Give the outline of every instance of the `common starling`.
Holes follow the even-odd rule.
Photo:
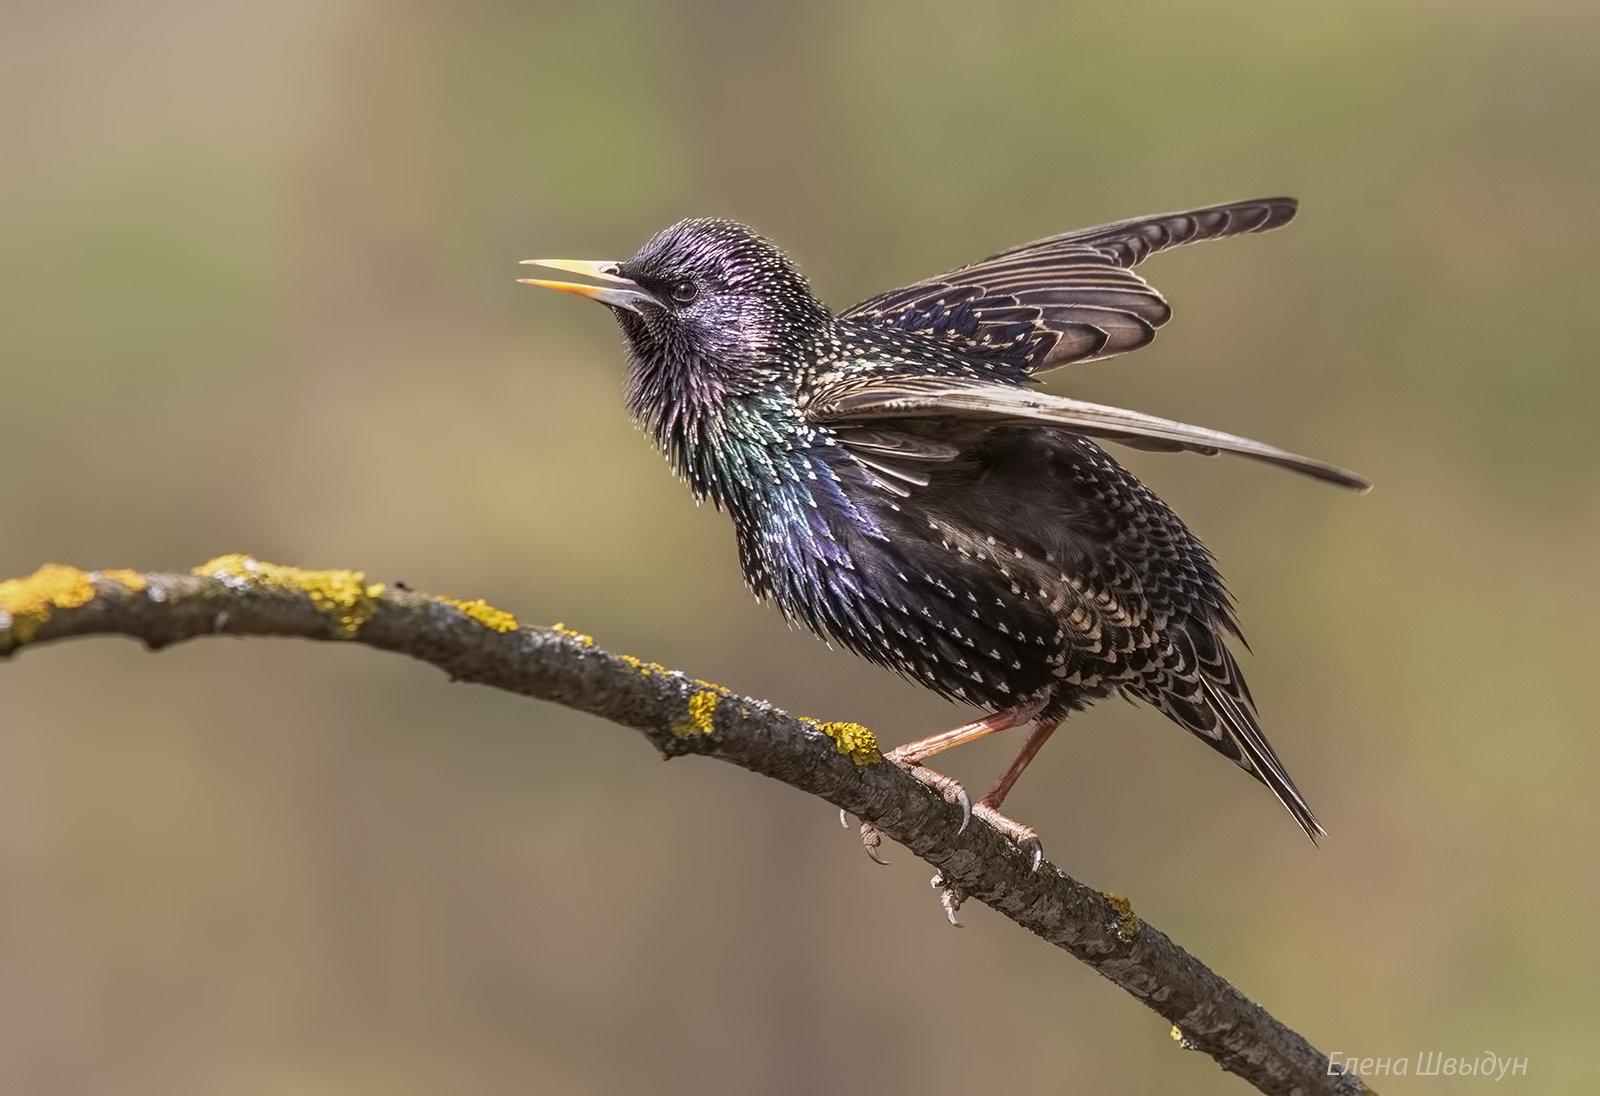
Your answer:
[[[783,251],[748,228],[726,220],[689,219],[663,230],[626,261],[527,260],[589,277],[595,285],[528,279],[526,283],[579,294],[611,308],[629,352],[626,404],[694,494],[731,514],[745,581],[756,595],[817,634],[944,696],[987,712],[975,722],[898,747],[886,755],[967,812],[982,814],[1040,862],[1035,832],[999,813],[1020,774],[1066,715],[1112,693],[1146,702],[1268,786],[1312,839],[1325,833],[1266,738],[1228,639],[1243,639],[1212,556],[1172,509],[1096,443],[1103,439],[1140,449],[1241,454],[1351,489],[1370,485],[1351,472],[1243,437],[1039,391],[1036,375],[1070,363],[1109,357],[1147,345],[1171,314],[1166,301],[1132,269],[1154,252],[1187,243],[1275,229],[1295,217],[1295,199],[1271,198],[1129,220],[1042,239],[831,313]],[[1028,722],[1035,727],[991,790],[972,806],[959,783],[922,765],[940,751]]]

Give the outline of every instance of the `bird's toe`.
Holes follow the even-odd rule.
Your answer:
[[[965,893],[941,872],[934,875],[930,880],[930,886],[940,892],[940,902],[946,917],[951,926],[957,928],[963,927],[957,916],[960,908],[966,897]]]
[[[864,848],[869,858],[878,864],[886,866],[887,862],[881,856],[879,850],[882,843],[882,834],[872,823],[863,821],[860,826],[859,833]]]
[[[964,786],[954,778],[929,768],[919,763],[895,756],[898,751],[891,751],[886,757],[913,778],[937,793],[948,803],[961,811],[961,821],[957,833],[964,832],[970,822],[973,809],[970,797]]]
[[[1030,870],[1037,871],[1043,860],[1042,844],[1036,831],[1031,827],[1022,824],[1001,813],[998,808],[981,800],[973,809],[973,813],[980,817],[1011,840],[1023,854],[1030,858]]]

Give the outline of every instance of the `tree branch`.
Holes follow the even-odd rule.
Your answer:
[[[24,647],[74,636],[116,634],[137,638],[153,649],[205,635],[269,635],[355,642],[425,661],[455,678],[569,706],[638,730],[667,757],[692,754],[718,758],[809,792],[872,823],[936,868],[955,893],[976,899],[1084,962],[1173,1024],[1172,1036],[1268,1093],[1360,1093],[1369,1091],[1355,1075],[1329,1073],[1329,1058],[1135,914],[1128,902],[1080,884],[1049,863],[1031,872],[1028,857],[977,816],[959,833],[960,812],[880,756],[872,733],[857,725],[797,719],[764,703],[658,666],[604,651],[589,638],[564,629],[522,628],[509,612],[366,581],[358,571],[306,571],[229,555],[202,565],[187,575],[108,571],[89,573],[49,564],[29,578],[0,583],[0,657]]]

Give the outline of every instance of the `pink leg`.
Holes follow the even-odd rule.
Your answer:
[[[1040,721],[1031,732],[1014,758],[993,786],[972,810],[1012,839],[1023,851],[1031,854],[1035,871],[1042,861],[1042,847],[1036,832],[1002,814],[999,809],[1018,779],[1059,725],[1060,718]]]
[[[1040,698],[989,715],[965,725],[900,746],[885,755],[886,759],[899,766],[914,778],[934,790],[962,811],[961,829],[965,830],[973,809],[967,792],[958,781],[924,766],[920,762],[938,753],[1026,723],[1035,718],[1044,705],[1044,699]],[[879,831],[869,823],[862,822],[861,837],[869,856],[878,863],[883,863],[877,851],[882,839]]]
[[[885,756],[898,764],[914,764],[943,751],[975,741],[990,734],[1009,729],[1028,722],[1034,718],[1042,708],[1044,703],[1041,699],[988,715],[978,720],[938,734],[897,747]]]

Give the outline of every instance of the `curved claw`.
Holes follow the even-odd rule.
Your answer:
[[[973,810],[992,826],[1011,840],[1023,854],[1030,857],[1030,871],[1038,871],[1043,861],[1042,844],[1035,830],[1004,815],[995,807],[981,800]]]
[[[880,866],[887,866],[887,861],[880,856],[878,850],[882,842],[881,832],[869,822],[863,822],[860,827],[860,836],[868,857]]]
[[[962,820],[957,830],[958,835],[964,832],[970,823],[972,815],[972,806],[970,797],[963,786],[956,784],[954,790],[957,796],[957,804],[962,810]]]
[[[935,771],[899,755],[901,751],[895,750],[885,756],[888,760],[900,767],[910,776],[941,796],[947,803],[960,809],[962,818],[957,833],[963,833],[969,826],[974,810],[969,794],[961,783],[954,778]],[[882,842],[881,833],[870,822],[862,821],[860,828],[862,841],[870,858],[878,864],[888,864],[877,851]],[[841,808],[839,815],[841,825],[848,829],[848,812]]]
[[[940,891],[940,901],[946,917],[952,927],[963,928],[962,923],[957,919],[957,914],[965,898],[964,892],[946,879],[941,871],[930,878],[930,886]]]
[[[973,807],[970,797],[964,786],[956,779],[914,762],[910,762],[897,758],[892,751],[887,757],[892,762],[898,765],[911,777],[938,794],[949,804],[961,810],[962,818],[957,832],[962,834],[968,826],[972,817]]]
[[[1042,843],[1033,829],[1012,822],[1010,827],[998,827],[1012,839],[1022,853],[1030,857],[1030,872],[1038,871],[1043,859]]]

